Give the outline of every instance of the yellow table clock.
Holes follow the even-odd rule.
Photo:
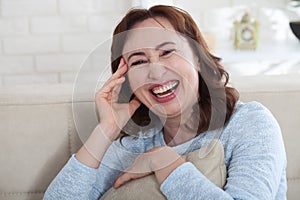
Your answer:
[[[235,32],[235,34],[234,45],[236,49],[250,49],[254,50],[257,48],[258,42],[258,22],[255,18],[251,17],[250,13],[247,10],[241,19],[242,20],[236,21],[234,22]]]

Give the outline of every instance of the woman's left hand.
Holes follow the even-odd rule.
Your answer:
[[[138,156],[135,160],[132,166],[128,168],[116,179],[114,184],[114,188],[118,188],[128,181],[144,177],[154,173],[160,186],[164,180],[179,166],[185,162],[185,161],[173,148],[166,146],[159,146],[153,148]]]

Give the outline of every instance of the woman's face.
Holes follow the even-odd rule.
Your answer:
[[[197,61],[189,44],[185,38],[176,32],[170,23],[166,18],[156,18],[156,20],[149,18],[137,24],[131,29],[123,49],[123,56],[127,64],[129,69],[127,73],[131,89],[137,98],[153,112],[159,116],[164,117],[177,117],[190,112],[192,107],[198,100],[198,75],[199,67]]]

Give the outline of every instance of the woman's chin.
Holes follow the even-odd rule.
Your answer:
[[[172,119],[176,118],[180,118],[182,114],[181,110],[177,108],[175,111],[175,109],[173,110],[164,110],[165,112],[160,111],[162,110],[156,110],[154,111],[153,109],[152,113],[153,112],[159,117],[164,119],[165,118]]]

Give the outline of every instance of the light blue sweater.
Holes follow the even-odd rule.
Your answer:
[[[270,112],[263,106],[256,102],[244,104],[240,102],[236,105],[234,113],[230,120],[222,130],[208,131],[185,143],[174,147],[179,154],[183,155],[205,146],[214,138],[219,138],[224,148],[225,156],[225,162],[228,175],[226,184],[223,190],[211,183],[192,163],[186,162],[175,169],[162,184],[160,188],[163,194],[169,199],[179,200],[200,199],[218,199],[222,200],[233,199],[253,200],[257,199],[266,200],[282,200],[286,199],[286,156],[282,137],[280,129],[276,121]],[[82,164],[72,156],[68,162],[52,182],[46,192],[44,199],[70,199],[74,200],[95,199],[99,199],[113,184],[120,172],[132,164],[136,156],[141,153],[156,146],[162,146],[166,145],[161,131],[150,130],[145,137],[141,133],[139,138],[127,137],[123,138],[121,145],[119,140],[114,142],[107,151],[99,168],[97,169],[90,168]]]

